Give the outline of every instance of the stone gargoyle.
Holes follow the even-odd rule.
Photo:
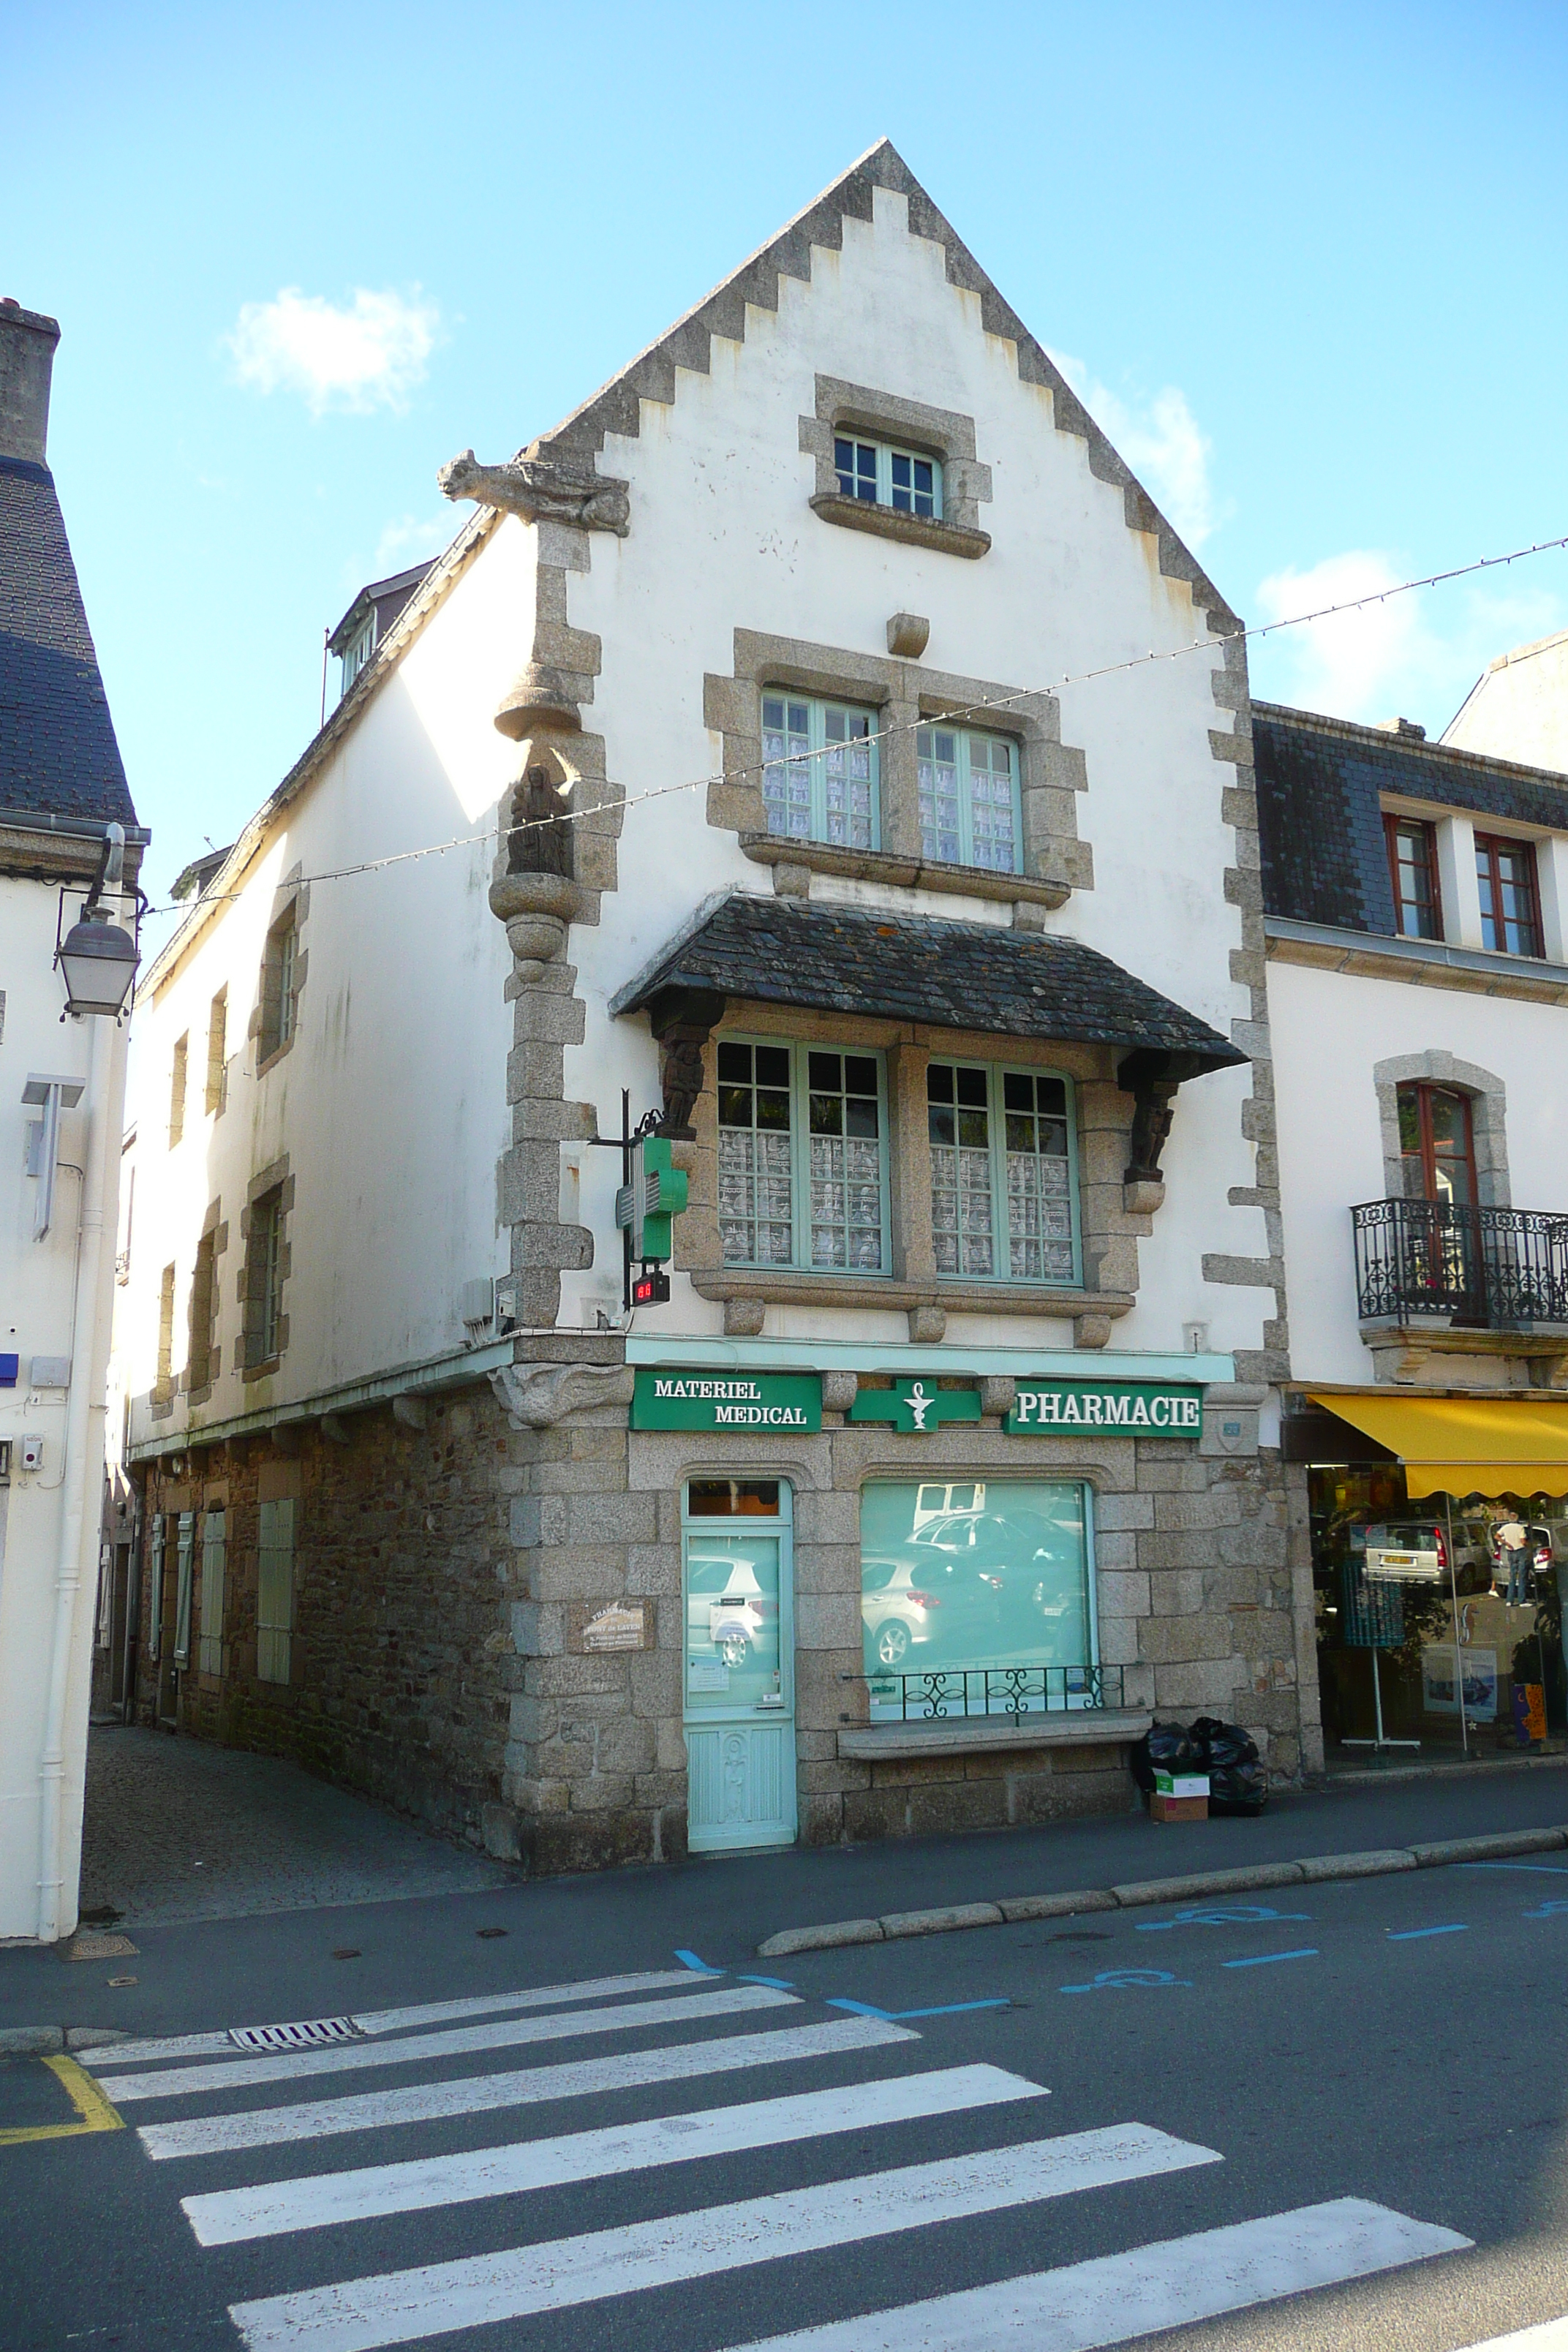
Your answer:
[[[440,468],[437,481],[447,498],[453,500],[470,499],[513,514],[528,523],[543,520],[626,535],[629,529],[629,500],[626,482],[597,476],[590,461],[577,463],[519,457],[497,466],[479,465],[471,447]]]

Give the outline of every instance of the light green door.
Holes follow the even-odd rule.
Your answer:
[[[689,1842],[693,1852],[720,1851],[793,1843],[797,1827],[793,1673],[793,1584],[789,1486],[774,1480],[693,1479],[683,1497],[684,1720],[689,1762]]]

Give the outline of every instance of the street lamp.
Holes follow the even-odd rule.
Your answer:
[[[98,900],[106,888],[118,892],[122,879],[124,829],[117,824],[106,827],[104,867],[82,908],[81,917],[62,940],[57,938],[56,961],[62,972],[67,989],[67,1013],[119,1017],[127,1001],[139,960],[135,941],[126,930],[112,922]]]

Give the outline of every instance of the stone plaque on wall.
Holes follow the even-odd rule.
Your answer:
[[[648,1603],[641,1600],[577,1602],[569,1605],[566,1646],[572,1654],[587,1654],[645,1650],[654,1646]]]

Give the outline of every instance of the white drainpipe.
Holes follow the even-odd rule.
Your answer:
[[[123,1086],[123,1045],[119,1022],[95,1016],[86,1103],[88,1129],[73,1325],[75,1339],[65,1430],[60,1529],[56,1569],[56,1602],[40,1779],[38,1940],[48,1944],[59,1939],[67,1912],[75,1927],[76,1894],[67,1902],[63,1880],[65,1744],[76,1627],[89,1556],[97,1560],[108,1339],[100,1275],[107,1210],[106,1182],[119,1169],[110,1156]],[[89,1519],[86,1507],[89,1484],[95,1510]]]

